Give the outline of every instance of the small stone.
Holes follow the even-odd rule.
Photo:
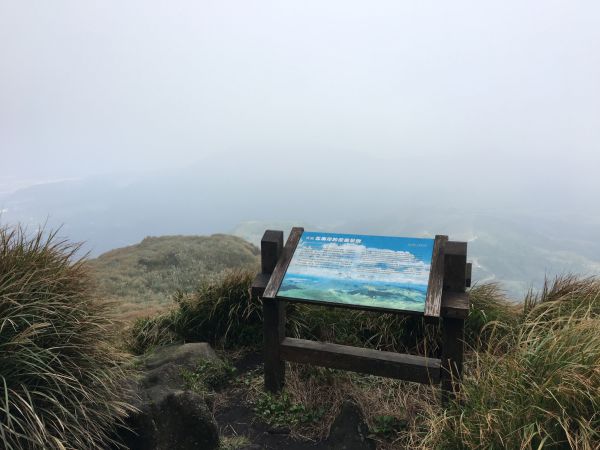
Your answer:
[[[373,440],[368,438],[369,430],[359,407],[354,402],[346,401],[342,406],[341,410],[331,427],[329,436],[326,442],[329,448],[337,450],[375,450],[376,445]]]
[[[168,394],[156,408],[157,426],[157,450],[192,450],[201,449],[206,450],[217,449],[219,445],[219,436],[217,426],[201,396],[190,391],[180,391]]]

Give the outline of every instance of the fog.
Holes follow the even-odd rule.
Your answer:
[[[229,232],[241,222],[278,223],[309,223],[322,228],[345,227],[346,231],[448,233],[474,239],[483,230],[500,247],[510,228],[515,249],[543,235],[535,250],[557,251],[554,256],[577,270],[600,267],[590,249],[600,223],[597,201],[600,189],[600,4],[594,1],[480,2],[225,1],[85,1],[20,2],[0,1],[0,205],[4,221],[62,224],[74,239],[86,240],[95,252],[130,243],[148,234]],[[535,278],[556,269],[548,258],[538,269]]]
[[[95,174],[185,166],[210,154],[225,153],[233,165],[237,154],[253,153],[275,168],[278,161],[334,155],[339,172],[362,165],[364,159],[377,158],[398,168],[398,176],[418,170],[422,183],[447,188],[447,184],[485,184],[486,193],[500,199],[512,184],[535,198],[549,193],[589,198],[585,192],[599,193],[600,179],[594,175],[600,162],[600,10],[597,2],[388,2],[313,2],[213,1],[165,2],[144,0],[92,2],[1,2],[0,10],[0,135],[3,183],[80,177]],[[360,182],[366,186],[379,174],[365,172]]]

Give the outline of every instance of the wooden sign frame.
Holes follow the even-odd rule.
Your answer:
[[[469,310],[469,298],[465,288],[470,286],[471,264],[467,263],[467,242],[448,241],[447,236],[436,236],[424,312],[388,310],[327,302],[316,302],[278,297],[277,293],[304,229],[295,226],[291,231],[284,247],[282,231],[266,230],[261,241],[261,272],[256,277],[252,286],[252,296],[262,297],[264,328],[264,375],[266,391],[279,392],[285,383],[285,361],[304,363],[339,369],[395,378],[427,384],[441,383],[443,400],[458,389],[458,381],[462,373],[463,357],[464,322]],[[285,337],[285,306],[288,301],[317,304],[332,307],[348,307],[367,310],[371,309],[403,315],[412,314],[423,315],[428,322],[442,321],[442,347],[441,358],[435,358],[396,353]]]
[[[427,291],[424,311],[402,309],[352,303],[346,303],[295,297],[289,297],[279,292],[281,287],[284,283],[284,279],[295,252],[304,232],[299,231],[299,236],[295,236],[291,244],[291,253],[284,255],[290,259],[285,259],[279,260],[270,283],[262,297],[275,298],[293,303],[299,303],[369,311],[386,312],[397,314],[416,315],[423,315],[424,312],[428,316],[435,317],[439,317],[443,277],[443,250],[445,242],[447,242],[447,236],[436,236],[433,241],[433,245]]]

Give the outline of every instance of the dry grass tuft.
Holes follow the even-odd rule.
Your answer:
[[[56,233],[45,233],[42,229],[30,236],[20,227],[10,228],[0,228],[0,442],[5,450],[30,449],[53,449],[104,448],[112,443],[114,427],[131,408],[125,401],[124,381],[126,376],[121,367],[125,357],[114,349],[110,341],[113,331],[113,323],[109,318],[109,305],[94,299],[86,264],[74,257],[79,247],[57,238]]]
[[[427,409],[427,419],[423,428],[414,431],[421,448],[513,448],[517,449],[550,448],[599,449],[600,432],[600,282],[593,278],[579,279],[567,276],[546,283],[540,295],[529,294],[524,305],[524,311],[517,325],[508,333],[495,335],[485,347],[479,349],[470,356],[471,363],[463,380],[461,396],[444,411],[431,407]]]
[[[264,393],[263,376],[254,376],[248,384],[246,400],[253,404],[261,403],[266,398],[273,404],[275,411],[284,402],[287,409],[293,411],[301,408],[302,413],[311,417],[317,416],[319,420],[301,421],[289,414],[283,416],[287,421],[284,425],[290,428],[292,438],[316,441],[324,439],[328,436],[330,428],[340,411],[344,401],[351,400],[358,404],[364,415],[369,428],[373,433],[371,437],[378,442],[378,448],[386,450],[401,448],[409,444],[414,436],[410,431],[420,423],[420,412],[440,396],[437,388],[374,376],[291,363],[286,363],[286,385],[281,395],[273,396]]]

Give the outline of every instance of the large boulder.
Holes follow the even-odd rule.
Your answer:
[[[217,449],[219,445],[218,428],[202,396],[187,389],[182,376],[182,370],[194,370],[199,363],[207,359],[218,361],[218,357],[207,343],[191,343],[164,347],[142,360],[141,364],[143,369],[141,377],[133,382],[133,389],[136,393],[135,405],[138,411],[129,415],[127,425],[131,430],[121,433],[122,441],[132,450],[194,450],[198,449],[209,450]]]
[[[346,400],[343,404],[340,412],[332,424],[326,444],[332,450],[375,450],[376,445],[373,440],[368,438],[369,430],[359,407],[354,403]]]

